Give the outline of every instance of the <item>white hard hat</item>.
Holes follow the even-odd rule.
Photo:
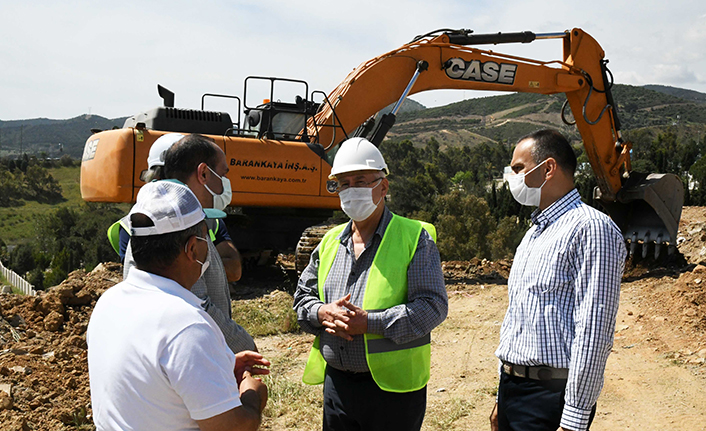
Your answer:
[[[167,133],[158,138],[152,145],[147,158],[148,168],[152,168],[156,166],[164,166],[164,156],[167,150],[176,142],[184,137],[184,135],[176,133]]]
[[[332,179],[338,174],[357,171],[373,170],[384,171],[387,176],[389,171],[382,154],[376,146],[366,139],[361,137],[355,137],[347,140],[342,143],[335,157],[329,178]]]

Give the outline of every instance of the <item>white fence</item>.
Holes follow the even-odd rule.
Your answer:
[[[0,270],[5,278],[14,286],[22,291],[26,295],[36,295],[36,291],[34,290],[33,285],[25,280],[15,272],[7,268],[0,261]]]

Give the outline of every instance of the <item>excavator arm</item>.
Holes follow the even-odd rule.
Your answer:
[[[631,143],[623,141],[616,109],[610,90],[611,84],[603,49],[589,34],[578,28],[566,32],[537,34],[531,32],[477,35],[467,30],[449,31],[419,37],[410,43],[363,63],[351,72],[340,85],[325,97],[320,110],[307,124],[307,133],[323,146],[329,163],[333,160],[338,146],[345,138],[370,131],[369,117],[397,101],[396,110],[408,94],[439,89],[460,89],[550,94],[565,93],[598,185],[594,197],[600,200],[622,230],[627,240],[635,244],[641,243],[674,244],[683,200],[683,188],[680,178],[670,174],[641,175],[631,171],[630,158]],[[478,45],[510,43],[528,43],[538,39],[562,39],[563,55],[561,60],[541,61],[480,49]],[[395,109],[391,116],[379,122],[371,140],[379,145],[384,134],[394,122]]]

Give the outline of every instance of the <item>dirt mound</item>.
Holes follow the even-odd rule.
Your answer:
[[[692,271],[683,273],[676,281],[672,289],[671,294],[664,298],[664,303],[669,304],[673,315],[682,315],[681,320],[685,326],[702,335],[706,334],[706,266],[699,265]]]
[[[90,316],[96,301],[104,291],[122,279],[122,265],[106,263],[98,266],[90,273],[75,270],[63,283],[33,297],[7,294],[0,295],[0,430],[92,429],[85,334]]]
[[[677,236],[678,249],[688,262],[696,264],[698,263],[706,265],[706,209],[703,207],[683,207],[682,216],[679,226],[679,232]]]
[[[450,261],[442,262],[442,267],[446,283],[463,286],[463,285],[494,284],[506,284],[512,262],[507,260],[493,261],[475,258],[469,261]]]

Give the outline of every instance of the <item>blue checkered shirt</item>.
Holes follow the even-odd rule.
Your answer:
[[[415,253],[407,270],[408,286],[408,302],[382,311],[368,312],[368,333],[382,335],[398,344],[406,343],[428,334],[447,317],[448,303],[438,249],[426,230],[422,230]],[[318,282],[319,251],[318,246],[312,254],[309,264],[300,277],[294,300],[294,308],[297,313],[300,326],[307,332],[319,335],[321,352],[328,365],[340,370],[352,372],[369,372],[365,354],[364,339],[362,335],[354,336],[351,341],[326,333],[318,319],[318,310],[324,303],[319,299]],[[330,303],[350,293],[352,303],[361,308],[371,265],[393,213],[386,208],[372,239],[357,259],[354,252],[350,222],[339,236],[340,244],[327,279],[340,280],[339,284],[327,282],[324,292],[325,303]],[[329,284],[334,286],[328,290]]]
[[[499,347],[495,354],[500,360],[515,364],[569,369],[561,427],[581,431],[587,429],[590,413],[602,389],[606,362],[612,347],[616,316],[619,304],[620,285],[626,254],[626,250],[621,232],[608,216],[583,203],[577,191],[573,190],[542,211],[536,210],[532,216],[533,225],[525,235],[516,252],[508,282],[509,306],[501,328]]]

